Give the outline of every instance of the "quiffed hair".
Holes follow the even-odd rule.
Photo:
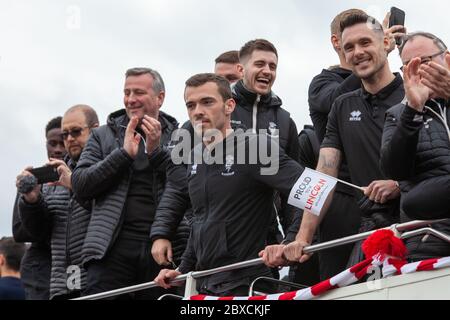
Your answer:
[[[211,73],[204,73],[198,74],[193,76],[186,81],[186,87],[198,87],[203,85],[209,82],[213,82],[218,86],[218,90],[220,94],[224,101],[226,101],[232,98],[232,94],[230,84],[227,79],[221,76]]]
[[[239,53],[239,58],[241,63],[251,56],[252,53],[257,50],[261,51],[265,51],[272,52],[277,56],[278,59],[278,54],[277,50],[273,44],[267,40],[263,39],[258,39],[247,42],[240,50]]]
[[[340,29],[341,35],[344,31],[344,30],[355,25],[364,23],[368,25],[368,27],[377,32],[381,32],[384,36],[384,31],[382,25],[374,18],[370,16],[365,13],[355,13],[347,16],[341,21],[340,25]]]
[[[365,12],[359,9],[348,9],[338,14],[333,20],[330,26],[332,36],[333,34],[339,36],[341,35],[340,27],[341,21],[345,20],[348,16],[356,14],[366,14]]]

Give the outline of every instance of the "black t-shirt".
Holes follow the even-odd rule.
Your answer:
[[[386,111],[393,106],[401,102],[404,97],[403,79],[397,73],[395,78],[391,83],[374,95],[370,94],[362,88],[353,92],[340,96],[335,102],[330,113],[327,128],[327,132],[321,147],[339,149],[347,161],[352,182],[360,187],[368,186],[371,182],[385,178],[380,169],[380,155],[381,143]]]
[[[141,240],[145,239],[149,239],[150,232],[152,221],[153,223],[156,208],[153,181],[154,183],[152,167],[149,164],[148,155],[145,153],[144,142],[141,140],[137,157],[133,163],[132,168],[132,174],[129,189],[125,206],[125,210],[122,237]]]

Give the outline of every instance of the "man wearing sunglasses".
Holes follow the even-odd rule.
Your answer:
[[[450,95],[450,54],[444,42],[433,34],[422,32],[408,34],[399,50],[403,65],[406,102],[398,105],[388,111],[384,130],[381,157],[382,168],[387,175],[394,179],[403,180],[402,187],[403,196],[402,209],[410,218],[427,220],[450,217],[450,107],[449,103]],[[450,255],[450,247],[445,243],[433,237],[429,237],[425,242],[418,238],[416,244],[418,251],[422,251],[420,258],[428,258],[432,256],[445,256]],[[450,223],[441,223],[432,226],[446,233],[450,234]]]
[[[68,155],[64,160],[51,158],[47,165],[56,167],[59,175],[59,181],[47,184],[43,190],[39,185],[29,192],[22,195],[18,203],[18,212],[27,231],[32,236],[39,239],[49,238],[51,245],[50,299],[64,299],[79,296],[85,284],[85,274],[81,266],[81,252],[84,236],[90,218],[89,203],[79,203],[72,192],[71,175],[93,128],[98,127],[98,118],[96,112],[88,105],[77,105],[67,110],[61,122],[60,138],[64,141],[64,145]],[[26,169],[18,176],[18,181],[24,176],[28,176],[32,174]]]

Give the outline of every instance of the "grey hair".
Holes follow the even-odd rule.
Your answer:
[[[153,91],[157,94],[161,92],[165,92],[165,85],[163,80],[160,74],[155,70],[148,68],[140,67],[136,67],[138,68],[132,68],[127,70],[126,73],[126,78],[130,77],[131,76],[138,76],[142,75],[147,74],[151,75],[154,81],[152,87]]]
[[[431,33],[419,31],[419,32],[410,33],[403,37],[401,46],[399,48],[399,54],[401,55],[405,46],[407,42],[414,39],[415,38],[420,36],[423,37],[433,40],[433,43],[437,46],[440,51],[445,52],[447,49],[447,47],[443,41],[439,38],[438,37]]]

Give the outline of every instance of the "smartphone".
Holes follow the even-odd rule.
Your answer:
[[[396,7],[391,7],[390,13],[389,28],[395,25],[399,25],[404,26],[405,24],[405,12],[402,10]],[[400,46],[402,43],[402,39],[400,38],[395,38],[397,46]]]
[[[51,166],[43,166],[45,167],[34,168],[30,170],[29,171],[37,178],[38,182],[38,184],[43,184],[51,182],[54,182],[59,180],[59,175],[55,167]]]
[[[405,24],[405,12],[402,10],[396,7],[392,7],[390,11],[390,14],[389,27],[391,27],[395,25],[399,25],[404,26]]]

